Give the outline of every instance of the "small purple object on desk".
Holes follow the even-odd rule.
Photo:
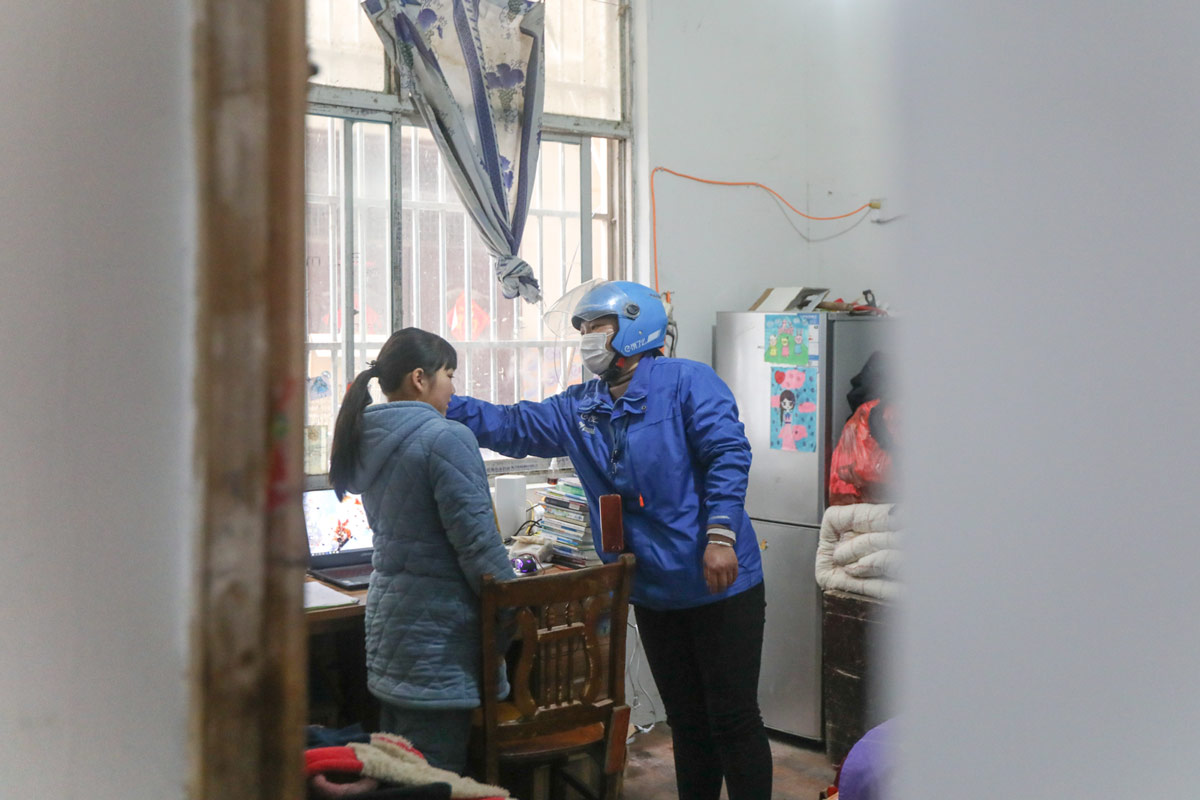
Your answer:
[[[542,565],[537,557],[530,553],[524,553],[516,556],[510,559],[514,572],[518,577],[538,574],[543,569]]]

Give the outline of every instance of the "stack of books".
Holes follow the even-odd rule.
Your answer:
[[[585,493],[578,481],[574,479],[563,479],[541,491],[541,498],[544,510],[541,522],[542,536],[552,542],[552,561],[570,567],[584,567],[602,563],[594,547],[589,519],[589,512]]]

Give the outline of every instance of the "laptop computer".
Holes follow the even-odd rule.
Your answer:
[[[345,589],[360,589],[367,587],[372,570],[373,536],[359,495],[346,494],[340,502],[332,488],[304,491],[302,503],[309,549],[309,573],[317,578]]]

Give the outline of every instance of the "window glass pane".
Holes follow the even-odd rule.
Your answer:
[[[343,124],[341,120],[309,116],[307,120],[306,157],[309,167],[306,172],[306,282],[307,328],[310,338],[328,343],[340,335],[338,310],[341,296],[340,270],[343,245],[342,220],[343,201],[341,159]]]
[[[510,404],[517,402],[516,390],[517,386],[516,375],[517,352],[515,348],[509,347],[503,347],[496,350],[496,384],[495,403]]]
[[[591,201],[593,214],[606,214],[609,210],[610,178],[611,158],[615,164],[615,142],[608,139],[593,137],[591,141],[591,190],[592,194]]]
[[[541,147],[541,153],[538,164],[539,183],[541,184],[541,194],[533,205],[541,210],[559,210],[563,209],[562,184],[562,151],[563,145],[557,142],[544,142]]]
[[[466,240],[465,213],[445,212],[443,216],[446,234],[445,262],[446,266],[444,291],[447,317],[446,322],[447,338],[452,341],[469,341],[473,339],[475,323],[481,320],[472,311],[475,305],[467,293],[465,261]]]
[[[389,125],[380,123],[354,122],[353,127],[355,138],[355,256],[357,296],[355,306],[359,311],[356,321],[356,337],[363,342],[364,326],[366,341],[381,344],[391,333],[390,172]],[[360,369],[364,361],[356,359],[355,367]]]
[[[312,81],[324,85],[382,91],[385,87],[385,62],[383,46],[368,18],[357,3],[344,0],[307,0],[307,34],[310,60],[318,70]]]
[[[620,73],[619,3],[602,0],[546,0],[546,85],[544,107],[546,112],[618,120],[620,116]],[[385,87],[386,64],[382,45],[370,22],[357,3],[343,0],[311,0],[308,4],[308,41],[311,62],[319,69],[313,81],[320,84],[383,91]]]
[[[415,130],[411,128],[403,128],[400,134],[401,140],[401,194],[403,198],[408,199],[412,197],[412,176],[414,169],[412,160],[414,150]]]
[[[580,146],[575,144],[562,144],[561,164],[563,191],[563,210],[579,212],[580,208]]]
[[[335,125],[338,121],[325,117],[309,115],[306,119],[306,151],[305,158],[306,180],[306,191],[311,194],[327,195],[331,193],[331,165],[334,159],[332,152]]]
[[[469,382],[465,381],[457,383],[469,395],[481,399],[492,401],[494,396],[493,381],[493,369],[494,351],[489,348],[480,348],[472,351],[473,358],[472,369]]]
[[[358,196],[368,200],[387,200],[390,195],[390,162],[389,125],[382,123],[356,122],[354,126],[356,137],[356,187]]]
[[[543,352],[542,363],[543,384],[542,388],[544,395],[549,396],[565,390],[569,386],[582,382],[582,362],[577,348],[551,347],[546,347]]]
[[[359,232],[361,236],[363,258],[361,259],[364,293],[360,316],[365,327],[366,341],[382,343],[391,334],[391,265],[389,240],[390,212],[386,206],[370,205],[359,216]]]
[[[543,287],[544,301],[536,305],[501,297],[487,250],[448,182],[433,138],[422,128],[348,121],[311,115],[306,119],[306,258],[309,397],[307,403],[306,470],[325,472],[333,420],[351,372],[364,366],[392,330],[392,244],[400,235],[403,320],[462,343],[460,389],[502,403],[525,399],[538,400],[582,378],[577,351],[553,340],[543,324],[542,313],[582,279],[581,224],[591,225],[593,277],[619,275],[621,257],[614,198],[619,176],[614,175],[619,142],[591,139],[591,214],[581,220],[579,144],[547,141],[541,150],[521,254],[533,267]],[[621,119],[621,16],[617,0],[546,0],[546,113]],[[386,68],[382,45],[358,3],[345,0],[311,0],[307,5],[309,51],[318,84],[384,91]],[[356,316],[353,354],[349,354],[344,326],[346,269],[352,270]],[[399,169],[402,202],[401,231],[392,230],[391,170]],[[391,165],[389,134],[401,135],[401,165]],[[349,219],[345,218],[347,169],[354,177]],[[345,164],[344,136],[353,134],[352,164]]]
[[[406,126],[398,135],[411,144],[400,167],[402,185],[410,189],[402,198],[405,323],[435,332],[454,342],[461,358],[456,383],[458,391],[501,403],[541,399],[583,379],[577,349],[555,340],[542,323],[547,308],[581,281],[580,143],[576,142],[544,142],[540,156],[535,192],[523,236],[521,256],[530,263],[542,285],[544,300],[537,305],[502,297],[486,247],[448,182],[432,138],[423,130]],[[592,149],[603,161],[593,168],[593,197],[601,199],[601,214],[588,220],[603,241],[593,244],[593,250],[605,254],[593,270],[595,276],[609,275],[606,210],[609,204],[607,140],[593,140]]]
[[[334,262],[331,246],[336,240],[335,224],[338,207],[326,202],[309,199],[306,205],[306,306],[307,330],[310,338],[323,336],[327,339],[332,337],[333,316],[331,316],[333,299],[332,282],[332,266]]]
[[[617,164],[618,144],[615,140],[593,137],[591,141],[591,159],[592,179],[591,183],[592,221],[592,276],[599,278],[612,278],[617,276],[613,260],[619,246],[617,240],[619,229],[615,215],[615,205],[612,197],[617,176]]]
[[[516,299],[505,299],[497,289],[496,294],[496,335],[497,341],[513,341],[520,338],[517,334],[519,318],[519,309],[523,302]],[[513,378],[510,373],[509,378]]]
[[[349,380],[345,373],[345,362],[340,349],[314,347],[310,345],[308,353],[308,374],[306,384],[305,469],[308,474],[320,474],[328,471],[329,449],[339,406]]]
[[[435,201],[440,200],[438,190],[440,182],[439,178],[440,162],[439,155],[436,143],[426,129],[418,129],[417,142],[418,147],[417,162],[418,181],[417,192],[414,199],[420,201]],[[453,200],[457,200],[456,195]]]
[[[320,474],[328,471],[329,449],[335,415],[335,408],[332,352],[328,350],[309,349],[307,361],[306,413],[304,467],[307,474]]]
[[[416,129],[411,127],[402,127],[393,134],[401,137],[401,161],[400,166],[401,200],[401,266],[403,286],[403,325],[408,326],[419,326],[419,317],[416,302],[417,295],[418,273],[414,259],[413,243],[415,239],[414,219],[412,207],[413,195],[413,174],[415,170],[415,153]]]
[[[542,219],[543,238],[542,259],[540,266],[541,283],[545,306],[549,307],[563,295],[563,283],[564,261],[563,256],[564,244],[563,229],[565,220],[560,217],[548,216]]]
[[[611,277],[612,273],[609,262],[609,242],[608,238],[609,230],[608,224],[602,220],[594,220],[593,224],[593,235],[592,242],[593,254],[592,261],[593,277],[606,278]]]
[[[564,225],[563,234],[564,238],[563,249],[565,260],[563,264],[563,274],[559,288],[559,297],[580,282],[581,247],[580,222],[578,215],[563,220]]]
[[[497,337],[495,319],[496,302],[499,294],[490,256],[473,222],[467,222],[470,236],[470,277],[471,295],[475,303],[486,311],[486,325],[478,326],[478,335],[472,338],[483,341],[496,341]]]
[[[328,470],[328,448],[345,378],[338,345],[341,341],[344,236],[343,225],[344,190],[342,152],[345,127],[342,120],[309,115],[306,119],[306,321],[308,356],[306,391],[305,470],[321,474]]]
[[[389,125],[310,115],[306,119],[306,322],[308,357],[308,393],[306,405],[305,469],[327,471],[329,438],[345,386],[375,353],[391,331],[391,243],[392,239]],[[348,276],[352,281],[355,306],[353,355],[345,327],[345,294]],[[349,219],[345,215],[349,176],[353,176],[353,193]],[[347,135],[351,144],[348,154],[344,145]]]
[[[540,391],[541,375],[541,347],[522,347],[519,351],[520,364],[519,393],[520,399],[526,401],[538,401],[543,399]]]
[[[340,288],[336,282],[341,244],[341,223],[342,201],[339,175],[342,126],[341,121],[325,117],[307,116],[306,124],[306,326],[309,336],[328,342],[336,336],[336,306]]]
[[[421,328],[443,335],[441,307],[442,283],[440,270],[441,246],[439,212],[422,210],[417,213],[417,228],[415,232],[417,244],[417,268],[420,287],[418,294],[418,324]]]
[[[544,111],[550,113],[617,120],[621,118],[620,100],[621,70],[619,27],[620,4],[603,0],[545,0],[546,38],[546,87],[544,97]]]
[[[540,354],[541,366],[541,393],[543,397],[552,395],[561,390],[562,382],[564,376],[561,367],[558,347],[543,347]]]
[[[402,222],[401,241],[402,245],[401,262],[403,285],[403,320],[404,326],[415,326],[419,322],[415,305],[417,282],[416,278],[418,273],[414,265],[413,254],[414,229],[413,224],[413,211],[409,209],[404,209],[401,216]]]
[[[568,378],[567,385],[575,385],[583,382],[583,368],[581,354],[578,348],[571,348],[567,351],[569,355],[565,366]]]
[[[477,354],[464,342],[452,342],[457,354],[457,364],[453,384],[455,393],[462,393],[463,387],[470,385],[472,373]]]

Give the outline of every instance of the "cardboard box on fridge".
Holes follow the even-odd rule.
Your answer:
[[[830,290],[825,288],[803,287],[774,287],[766,289],[751,306],[748,310],[752,311],[775,312],[808,312],[815,311],[817,306],[828,294]]]

